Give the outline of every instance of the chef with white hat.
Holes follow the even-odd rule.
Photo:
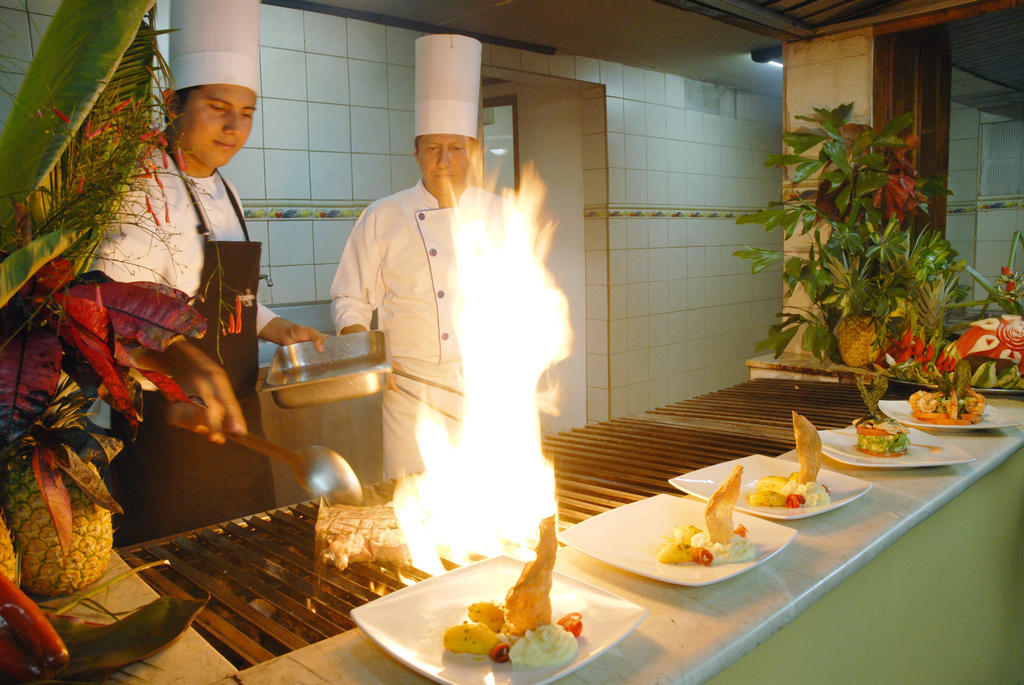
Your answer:
[[[157,370],[169,371],[189,395],[199,395],[206,407],[169,403],[155,391],[144,394],[143,421],[137,437],[112,464],[118,497],[127,512],[119,530],[119,544],[157,537],[265,510],[274,506],[273,478],[266,458],[236,445],[216,445],[207,438],[223,443],[220,431],[261,431],[256,383],[258,371],[257,336],[281,344],[313,340],[322,348],[323,334],[277,316],[257,301],[261,244],[250,239],[236,190],[218,171],[242,148],[251,130],[259,88],[259,0],[174,0],[171,10],[170,67],[176,90],[169,94],[173,120],[166,132],[174,162],[156,164],[156,176],[146,189],[131,194],[125,204],[129,220],[111,227],[96,254],[95,266],[117,280],[162,282],[195,297],[195,306],[208,318],[207,334],[194,345],[182,342],[147,360]],[[196,434],[172,427],[171,423],[192,427]]]
[[[458,217],[489,215],[491,220],[501,219],[502,202],[499,197],[468,184],[477,144],[481,53],[480,41],[461,35],[436,34],[416,40],[415,115],[415,156],[423,175],[417,185],[372,203],[361,215],[345,247],[331,288],[333,321],[339,334],[368,330],[375,309],[379,328],[385,330],[394,365],[409,373],[450,387],[460,385],[461,357],[453,321],[453,300],[458,287],[452,230]],[[394,478],[424,470],[414,430],[421,403],[408,395],[414,395],[449,414],[458,414],[458,397],[446,391],[402,378],[395,381],[399,387],[386,390],[383,402],[384,478]],[[450,432],[458,427],[449,419]]]

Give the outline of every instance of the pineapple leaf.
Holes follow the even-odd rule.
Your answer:
[[[63,450],[63,459],[59,460],[58,465],[62,471],[67,474],[89,499],[98,506],[116,513],[123,514],[123,510],[112,496],[95,469],[85,462],[72,450],[65,446]]]
[[[55,449],[48,445],[40,444],[33,450],[32,461],[32,469],[58,538],[62,553],[66,556],[70,553],[72,544],[72,512],[70,494],[63,482],[57,462],[59,457]],[[67,450],[62,445],[59,450]]]

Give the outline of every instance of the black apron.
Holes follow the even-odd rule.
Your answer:
[[[111,464],[117,498],[126,512],[119,523],[115,517],[115,542],[120,546],[197,528],[270,509],[275,505],[271,466],[265,456],[233,443],[217,445],[196,434],[167,424],[167,413],[171,405],[159,392],[144,392],[143,417],[137,436]],[[209,221],[190,184],[185,184],[198,219],[197,230],[205,239],[203,267],[195,307],[208,319],[206,336],[193,342],[209,356],[223,365],[246,419],[249,433],[262,434],[259,402],[256,387],[258,375],[258,344],[256,326],[256,295],[259,281],[260,243],[250,240],[240,205],[225,183],[225,189],[244,232],[246,241],[211,241]]]

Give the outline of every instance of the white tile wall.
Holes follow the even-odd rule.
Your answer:
[[[760,227],[738,227],[729,219],[633,217],[586,220],[586,347],[588,419],[597,420],[692,396],[744,378],[743,361],[765,332],[781,300],[777,269],[751,276],[746,263],[730,256],[740,245],[773,243]],[[261,102],[251,139],[224,171],[249,203],[365,203],[414,183],[420,174],[412,155],[414,32],[323,14],[264,5]],[[733,208],[757,207],[778,196],[781,181],[775,171],[762,168],[762,158],[779,147],[781,107],[778,100],[625,65],[565,54],[548,56],[485,45],[484,64],[604,84],[604,93],[584,95],[581,126],[584,132],[584,196],[587,207],[613,205]],[[265,243],[263,262],[275,281],[275,287],[261,289],[261,298],[274,305],[327,299],[336,264],[355,220],[296,219],[249,222],[251,232]],[[3,9],[0,1],[0,24],[20,27],[3,50],[28,59],[32,46],[28,12]],[[0,77],[17,83],[17,69]]]

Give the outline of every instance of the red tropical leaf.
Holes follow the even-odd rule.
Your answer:
[[[106,310],[117,336],[138,342],[151,349],[162,350],[179,336],[200,336],[205,332],[206,322],[197,310],[187,304],[186,294],[155,284],[113,282],[73,286],[65,292],[70,296],[88,298],[101,303]]]
[[[115,342],[115,361],[127,367],[136,369],[144,377],[152,382],[168,401],[175,402],[192,402],[181,388],[170,377],[160,373],[139,367],[134,357],[128,349],[119,342]]]
[[[114,344],[112,332],[105,310],[95,302],[83,298],[58,295],[57,299],[64,308],[65,315],[61,321],[59,331],[61,339],[81,356],[101,379],[105,398],[112,407],[125,415],[133,427],[139,418],[133,407],[131,393],[122,375],[124,371],[114,358]]]
[[[45,297],[62,288],[74,278],[74,265],[69,261],[62,258],[55,258],[48,262],[37,271],[33,278],[25,287],[30,295]]]
[[[49,446],[39,444],[34,451],[32,458],[32,468],[47,508],[53,522],[62,551],[66,555],[70,553],[72,533],[72,512],[69,492],[63,483],[60,470],[56,463],[55,454]]]
[[[0,347],[0,444],[9,444],[29,429],[49,405],[59,382],[62,353],[60,342],[51,329],[35,328],[16,336],[5,332],[2,339],[7,342]]]
[[[154,371],[139,369],[140,373],[154,384],[167,400],[173,402],[192,402],[176,382],[168,376]]]

